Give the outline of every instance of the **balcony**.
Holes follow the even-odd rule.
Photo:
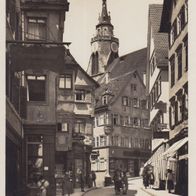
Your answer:
[[[64,46],[49,46],[38,44],[28,44],[24,45],[20,44],[12,44],[10,47],[10,53],[12,65],[15,71],[22,71],[28,69],[37,69],[39,70],[40,68],[45,69],[49,69],[55,71],[59,70],[63,70],[65,66],[65,59],[66,61],[65,50],[66,50]]]

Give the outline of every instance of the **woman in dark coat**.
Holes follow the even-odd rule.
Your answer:
[[[144,169],[143,172],[142,177],[143,175],[143,184],[146,189],[149,185],[149,177],[148,173],[146,169]]]
[[[119,194],[120,192],[120,188],[122,188],[122,181],[121,174],[119,170],[116,170],[114,174],[113,181],[114,179],[114,185],[116,194]]]
[[[122,176],[123,190],[123,194],[127,194],[128,186],[128,179],[126,173],[127,172],[123,172]]]
[[[70,196],[70,195],[72,192],[72,180],[69,172],[65,172],[63,183],[63,196],[67,196],[66,195]]]
[[[171,190],[174,189],[174,185],[173,178],[172,170],[170,169],[168,169],[167,172],[167,188],[169,193],[171,193]]]

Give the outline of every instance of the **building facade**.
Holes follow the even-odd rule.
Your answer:
[[[23,155],[22,144],[24,137],[24,133],[22,123],[22,116],[24,115],[23,111],[24,105],[22,107],[22,102],[20,98],[22,93],[22,89],[20,87],[20,79],[19,75],[14,74],[13,68],[10,64],[10,45],[6,43],[6,104],[6,132],[5,130],[6,138],[6,172],[5,170],[6,177],[5,181],[6,185],[6,195],[10,196],[22,193],[24,190],[24,185],[22,177],[23,175],[23,170],[24,164],[22,159]],[[6,41],[12,41],[21,39],[21,23],[17,21],[21,21],[20,4],[20,0],[10,0],[6,2]]]
[[[169,49],[168,53],[169,63],[169,90],[170,112],[170,142],[169,140],[170,147],[165,153],[165,155],[168,160],[171,158],[175,159],[175,164],[171,165],[168,163],[170,167],[172,167],[176,177],[176,182],[175,191],[180,194],[184,195],[188,195],[188,138],[187,140],[188,132],[188,1],[182,0],[184,1],[169,1],[165,0],[163,6],[162,18],[161,23],[160,32],[167,32],[169,37]]]
[[[114,29],[113,25],[111,23],[111,19],[110,15],[107,10],[107,5],[106,0],[103,0],[102,5],[102,11],[100,16],[99,17],[99,22],[96,26],[96,34],[91,40],[91,44],[92,52],[87,70],[87,73],[93,77],[96,81],[105,73],[107,67],[114,59],[118,57],[118,54],[119,42],[118,38],[114,37],[113,29]]]
[[[147,50],[147,62],[146,87],[149,100],[150,112],[150,119],[149,124],[151,128],[153,134],[152,143],[152,151],[154,152],[148,163],[152,165],[154,170],[155,180],[155,186],[158,188],[163,188],[165,183],[165,175],[167,163],[164,158],[160,153],[167,147],[166,142],[169,138],[169,87],[168,64],[168,33],[159,33],[162,11],[163,5],[159,4],[149,4],[148,27]]]
[[[141,77],[141,66],[145,71],[146,61],[146,49],[137,51],[116,59],[108,68],[112,70],[105,73],[103,78],[100,86],[96,91],[95,122],[93,131],[94,141],[93,155],[91,158],[91,167],[96,173],[98,183],[103,184],[107,177],[113,177],[115,169],[120,169],[128,172],[130,176],[139,176],[139,170],[148,159],[151,153],[151,132],[148,126],[149,117],[149,113],[146,92],[146,88]],[[140,74],[137,71],[134,66],[138,67]],[[121,69],[121,73],[119,75],[119,69]]]
[[[7,195],[36,195],[39,190],[37,183],[41,175],[50,183],[47,189],[47,196],[54,195],[62,195],[62,188],[63,176],[65,171],[72,171],[73,185],[78,187],[77,180],[78,176],[77,171],[78,169],[82,170],[87,180],[90,170],[90,155],[92,148],[94,89],[99,86],[77,63],[66,46],[70,44],[62,42],[64,27],[65,15],[69,8],[69,2],[60,0],[36,1],[25,0],[20,5],[19,1],[12,1],[7,6],[7,13],[6,34],[7,38],[6,71],[6,134],[7,138],[6,143],[6,177]]]

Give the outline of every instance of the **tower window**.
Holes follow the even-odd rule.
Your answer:
[[[102,97],[102,104],[104,105],[108,104],[108,95],[107,97],[106,95]]]
[[[99,64],[98,58],[98,54],[97,51],[95,55],[93,52],[92,59],[92,75],[97,74],[99,71],[99,66],[98,68]]]
[[[28,18],[27,36],[28,39],[35,40],[46,40],[46,19],[44,18]]]

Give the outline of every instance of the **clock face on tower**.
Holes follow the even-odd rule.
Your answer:
[[[117,52],[118,50],[118,44],[116,42],[112,42],[111,45],[111,49],[113,52]]]

